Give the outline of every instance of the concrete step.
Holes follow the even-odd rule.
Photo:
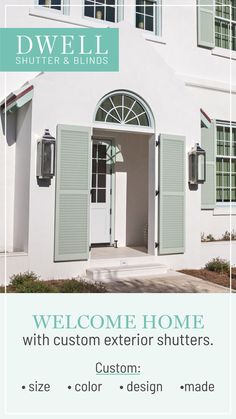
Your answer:
[[[118,279],[127,278],[146,276],[151,276],[163,274],[168,272],[168,268],[164,265],[155,263],[150,263],[146,264],[143,263],[139,264],[126,264],[118,266],[98,267],[89,267],[86,271],[87,278],[93,281],[101,281],[106,282],[113,281]]]

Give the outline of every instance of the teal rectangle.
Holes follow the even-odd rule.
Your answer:
[[[115,72],[119,71],[119,30],[115,28],[23,28],[0,28],[0,72],[33,72],[37,71],[54,72]]]

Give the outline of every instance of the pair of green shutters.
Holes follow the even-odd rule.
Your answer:
[[[59,125],[57,129],[56,178],[55,223],[55,238],[54,261],[88,260],[89,256],[90,233],[89,228],[90,200],[91,129],[84,127]],[[160,165],[159,202],[159,254],[183,253],[185,237],[185,165],[186,161],[185,142],[185,137],[170,135],[160,135]]]

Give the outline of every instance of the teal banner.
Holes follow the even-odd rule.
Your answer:
[[[72,72],[114,72],[119,71],[119,33],[117,28],[103,28],[101,29],[93,28],[10,28],[0,28],[0,71],[7,72],[51,71]]]

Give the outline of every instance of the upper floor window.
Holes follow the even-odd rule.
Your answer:
[[[62,11],[63,4],[63,0],[38,0],[38,4],[41,6],[42,6],[57,10]]]
[[[112,22],[117,22],[117,0],[85,0],[84,16],[94,18],[101,20]]]
[[[136,26],[137,28],[152,32],[156,34],[156,35],[160,35],[160,1],[158,0],[136,0]]]
[[[215,7],[215,45],[222,48],[236,50],[236,0],[216,0]]]
[[[234,126],[230,128],[229,124],[217,124],[216,131],[217,150],[216,163],[216,202],[221,203],[236,202],[236,127]]]

